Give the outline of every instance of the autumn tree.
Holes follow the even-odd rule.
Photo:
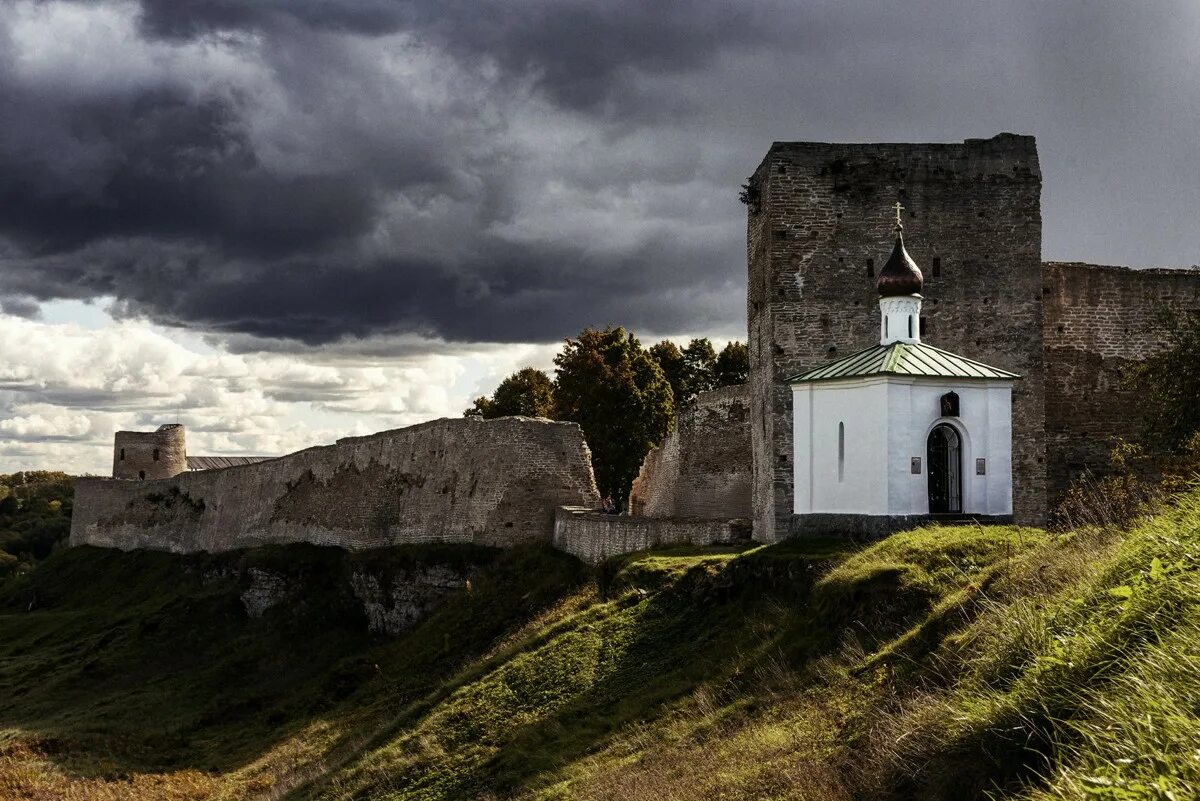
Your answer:
[[[477,415],[487,418],[510,416],[549,417],[553,414],[554,384],[546,373],[531,367],[526,367],[504,379],[490,397],[477,397],[472,407],[464,412],[465,416]]]
[[[647,452],[661,441],[668,431],[674,412],[672,389],[657,362],[633,335],[620,327],[602,330],[586,329],[576,339],[568,339],[556,358],[555,418],[578,422],[591,450],[597,482],[602,493],[623,502]]]

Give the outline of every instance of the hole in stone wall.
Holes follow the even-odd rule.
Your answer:
[[[119,452],[119,460],[124,462],[125,458],[125,449],[121,448]]]
[[[1064,333],[1065,331],[1065,326],[1061,325],[1060,324],[1057,328],[1058,333]]]
[[[783,229],[778,229],[775,233],[777,239],[787,239],[787,231]]]
[[[152,458],[155,462],[160,460],[160,449],[154,448],[152,454]]]
[[[839,257],[838,259],[838,263],[840,264],[844,263],[844,257]]]
[[[866,266],[867,276],[871,278],[875,277],[874,262],[873,258],[868,258],[866,261]]]
[[[939,277],[941,274],[941,261],[940,257],[932,257],[932,273],[933,277]]]
[[[140,470],[138,476],[139,474],[139,479],[144,480],[145,478],[145,470]]]
[[[787,173],[786,166],[781,164],[780,164],[777,169],[778,174],[779,174],[783,175]]]
[[[922,337],[926,335],[928,326],[927,325],[927,317],[921,316],[919,324],[919,332]]]

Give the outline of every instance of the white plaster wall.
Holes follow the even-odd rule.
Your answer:
[[[892,376],[879,376],[861,379],[793,385],[794,465],[794,510],[796,514],[831,513],[882,515],[929,514],[926,442],[934,426],[944,421],[958,429],[962,443],[963,512],[967,514],[1008,515],[1012,513],[1012,452],[1011,381],[961,381]],[[960,417],[940,418],[940,396],[952,390],[960,395]],[[838,422],[845,423],[845,469],[840,481],[838,477]],[[975,459],[986,458],[987,474],[976,476]],[[921,474],[911,474],[911,457],[921,457]]]
[[[794,505],[796,514],[827,513],[887,514],[887,418],[884,412],[887,405],[887,384],[880,381],[847,381],[794,385],[793,392],[795,488]],[[839,478],[838,438],[839,422],[845,426],[845,463]]]
[[[958,430],[961,440],[963,510],[965,514],[1007,515],[1012,513],[1012,472],[1011,381],[960,381],[889,377],[888,416],[894,433],[889,488],[889,514],[925,514],[929,513],[927,447],[928,435],[937,424],[946,423]],[[960,400],[960,416],[953,418],[941,418],[940,397],[950,391],[958,392]],[[984,476],[976,475],[975,458],[986,458],[987,470]],[[913,475],[910,469],[911,457],[921,457],[921,475]]]

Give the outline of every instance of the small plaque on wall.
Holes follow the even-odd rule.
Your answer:
[[[978,458],[975,460],[976,464],[976,475],[983,476],[981,475],[986,475],[986,458]]]
[[[910,469],[912,474],[916,475],[922,473],[921,465],[922,457],[912,457]]]

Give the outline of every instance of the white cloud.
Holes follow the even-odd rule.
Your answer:
[[[360,351],[310,349],[296,354],[279,352],[231,353],[212,340],[134,320],[84,326],[64,320],[51,303],[51,322],[0,314],[0,472],[41,468],[105,474],[110,469],[112,434],[119,429],[151,429],[164,422],[181,422],[188,426],[189,452],[220,454],[281,454],[342,438],[459,414],[476,394],[489,391],[504,375],[529,363],[547,366],[546,348],[486,346],[464,349],[460,353],[392,356],[382,346],[368,344]]]

